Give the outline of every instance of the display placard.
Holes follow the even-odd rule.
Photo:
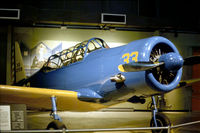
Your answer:
[[[0,105],[0,130],[11,130],[11,126],[10,111],[10,106],[8,105]]]
[[[12,129],[24,129],[24,111],[20,111],[16,110],[18,111],[12,111]]]

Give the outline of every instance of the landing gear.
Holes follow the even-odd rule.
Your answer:
[[[57,129],[64,129],[62,130],[67,129],[65,125],[63,124],[61,119],[58,115],[57,112],[56,101],[56,97],[54,96],[51,97],[52,107],[52,111],[50,115],[55,120],[51,122],[50,122],[47,127],[48,130]]]
[[[65,125],[61,122],[59,120],[55,120],[51,122],[50,122],[47,127],[47,130],[62,129],[67,129]]]
[[[165,127],[171,125],[170,120],[169,121],[168,117],[161,113],[159,113],[156,105],[155,97],[153,95],[152,98],[152,118],[150,122],[150,126],[153,127]],[[159,129],[161,130],[152,130],[152,133],[168,133],[168,130],[164,129]]]
[[[157,113],[156,115],[156,119],[157,127],[166,127],[170,125],[171,125],[170,121],[167,116],[161,113]],[[152,130],[152,133],[168,133],[168,130],[166,129],[163,129],[159,130]],[[151,128],[152,127],[156,127],[155,124],[153,116],[150,123]]]

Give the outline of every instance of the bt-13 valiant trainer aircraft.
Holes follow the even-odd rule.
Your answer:
[[[152,105],[153,103],[151,126],[167,126],[168,122],[162,114],[158,113],[154,96],[166,93],[194,82],[200,81],[200,79],[185,81],[181,81],[182,71],[183,65],[192,65],[200,63],[200,56],[191,57],[184,59],[181,57],[177,49],[171,41],[163,37],[157,36],[134,41],[126,45],[114,48],[109,48],[103,40],[99,38],[93,38],[78,44],[73,47],[69,48],[49,57],[48,61],[43,66],[41,69],[29,78],[25,78],[23,65],[21,54],[16,60],[16,68],[19,82],[14,86],[0,85],[0,103],[22,103],[30,107],[38,109],[51,109],[54,121],[49,124],[47,128],[67,128],[62,123],[60,118],[56,112],[57,110],[80,111],[92,111],[101,109],[121,102],[144,103],[146,97],[152,97]],[[20,54],[20,48],[16,44],[16,54]],[[31,86],[26,88],[25,85]],[[152,131],[157,132],[158,130]],[[165,130],[160,131],[165,132]]]

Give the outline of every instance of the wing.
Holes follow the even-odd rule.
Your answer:
[[[177,87],[175,88],[179,88],[188,86],[197,82],[200,82],[200,78],[196,78],[198,79],[193,79],[180,81]]]
[[[29,107],[39,109],[51,109],[51,96],[56,96],[57,100],[57,106],[58,110],[78,111],[90,111],[97,110],[103,108],[107,107],[106,106],[99,104],[88,102],[80,101],[78,98],[78,94],[77,92],[64,90],[50,89],[39,88],[27,87],[12,86],[4,85],[0,85],[0,103],[7,103],[5,104],[14,103],[20,103],[25,104]]]

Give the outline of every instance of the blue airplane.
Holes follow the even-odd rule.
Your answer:
[[[80,111],[93,111],[108,107],[122,102],[145,103],[145,98],[152,97],[152,115],[151,126],[167,126],[170,122],[164,115],[159,113],[156,104],[154,96],[163,94],[171,91],[177,88],[183,87],[189,84],[200,81],[200,79],[181,81],[182,71],[183,65],[192,65],[200,63],[200,56],[196,56],[183,59],[172,42],[165,38],[158,36],[148,38],[134,41],[126,45],[114,48],[109,48],[107,44],[101,38],[93,38],[78,44],[70,48],[53,55],[51,55],[41,69],[29,78],[25,78],[22,57],[20,56],[16,60],[17,64],[16,69],[20,76],[19,79],[21,81],[16,84],[17,86],[0,85],[0,101],[7,103],[23,103],[30,107],[40,109],[51,109],[54,121],[49,124],[47,128],[57,128],[67,128],[61,121],[61,119],[56,112],[57,110]],[[18,51],[14,52],[19,54],[19,46],[15,46]],[[163,132],[167,132],[164,129]]]

